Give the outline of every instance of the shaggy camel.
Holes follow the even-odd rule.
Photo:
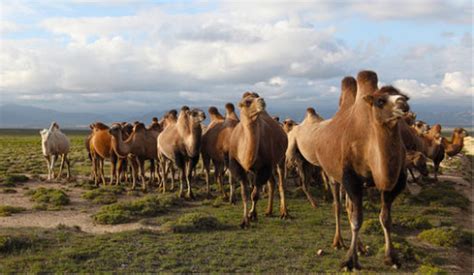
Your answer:
[[[360,269],[357,252],[359,230],[362,225],[362,204],[364,181],[373,184],[381,193],[382,209],[380,213],[380,220],[385,236],[385,263],[391,265],[400,265],[395,256],[391,238],[391,206],[393,201],[406,185],[406,174],[404,166],[406,152],[399,130],[401,118],[409,111],[408,98],[393,87],[388,86],[377,89],[378,79],[376,73],[369,71],[361,71],[357,77],[357,93],[353,105],[338,111],[332,119],[318,124],[307,131],[305,143],[298,143],[298,149],[305,159],[314,165],[320,166],[332,181],[336,183],[342,183],[347,193],[346,205],[352,232],[351,244],[346,259],[341,265],[351,270],[355,268]],[[335,236],[334,244],[338,244],[340,236]]]
[[[312,159],[316,159],[312,150],[313,142],[311,134],[323,120],[320,116],[316,116],[313,108],[308,108],[304,121],[293,130],[289,136],[289,145],[287,149],[286,156],[288,165],[297,165],[301,182],[302,188],[313,208],[316,208],[316,202],[307,189],[309,179],[314,170],[315,165],[308,160]],[[335,235],[333,241],[333,246],[337,248],[345,247],[341,235],[340,221],[342,189],[340,183],[335,181],[331,178],[328,178],[324,171],[320,171],[321,177],[326,184],[330,182],[329,186],[333,197],[333,201],[336,223]],[[336,114],[339,116],[353,106],[357,93],[357,81],[352,77],[345,77],[341,82],[341,93],[339,101],[339,108]],[[328,123],[332,120],[330,119],[323,123]],[[302,153],[299,147],[304,148]],[[303,155],[304,152],[307,156]]]
[[[229,142],[232,131],[238,123],[239,121],[235,113],[235,109],[233,103],[227,103],[225,106],[226,110],[226,114],[225,118],[221,116],[216,107],[210,107],[209,110],[211,121],[206,131],[203,135],[201,145],[201,152],[203,160],[203,164],[205,171],[205,175],[207,190],[209,193],[210,175],[210,162],[212,162],[215,168],[214,174],[222,195],[224,199],[227,199],[227,194],[224,189],[223,184],[225,169],[228,165]],[[229,202],[234,203],[235,200],[232,179],[229,178],[230,189]]]
[[[458,154],[463,149],[464,143],[464,138],[469,135],[467,131],[465,129],[461,128],[456,128],[454,129],[452,134],[451,141],[443,137],[441,137],[441,125],[437,124],[436,124],[429,130],[431,131],[431,135],[440,136],[441,138],[441,142],[445,149],[445,153],[450,157],[452,157]]]
[[[110,184],[112,185],[114,181],[118,180],[117,177],[117,164],[118,158],[113,149],[111,145],[112,136],[109,133],[109,127],[101,122],[97,122],[90,125],[92,132],[91,137],[89,141],[89,150],[91,155],[94,179],[95,185],[97,186],[101,180],[103,185],[106,185],[104,174],[104,159],[110,159],[111,163],[111,179]]]
[[[177,119],[176,123],[172,123],[164,129],[162,133],[158,137],[157,143],[158,149],[158,156],[162,164],[166,159],[171,161],[181,170],[179,197],[183,197],[183,179],[185,179],[187,184],[187,198],[194,198],[191,188],[192,176],[192,172],[199,159],[202,132],[201,123],[206,117],[203,111],[196,109],[190,110],[188,106],[183,106]]]
[[[54,166],[55,162],[59,156],[61,156],[61,160],[60,169],[56,179],[60,179],[62,172],[65,162],[67,165],[67,179],[71,178],[70,177],[70,163],[67,155],[68,155],[70,148],[70,142],[66,135],[61,132],[57,123],[53,122],[48,129],[44,129],[40,131],[42,142],[42,149],[43,155],[47,163],[48,175],[47,179],[51,181],[54,177]]]
[[[145,169],[144,164],[146,160],[150,160],[151,163],[150,168],[150,185],[153,181],[154,177],[154,161],[157,157],[157,146],[156,141],[159,134],[159,130],[152,129],[148,130],[143,123],[136,123],[130,136],[125,141],[122,135],[122,126],[119,124],[114,124],[109,130],[109,132],[112,137],[112,147],[115,153],[121,158],[127,158],[127,156],[131,155],[133,171],[132,178],[132,189],[135,189],[137,177],[138,172],[142,183],[142,189],[147,190],[145,175]]]
[[[287,137],[285,133],[278,123],[269,116],[265,109],[266,105],[264,99],[255,93],[246,92],[239,103],[239,107],[241,111],[241,119],[232,132],[229,145],[229,167],[232,177],[240,181],[243,206],[243,219],[241,225],[242,228],[249,227],[249,219],[256,220],[257,218],[256,204],[259,198],[259,193],[262,186],[269,180],[269,198],[268,202],[267,215],[271,215],[273,204],[273,199],[275,180],[273,176],[273,171],[276,168],[278,174],[280,199],[280,216],[283,218],[288,216],[286,205],[284,190],[283,170],[284,162],[284,155],[287,144]],[[253,190],[251,195],[252,205],[249,213],[247,206],[247,191],[249,180],[248,176],[251,171],[254,175],[253,180]]]
[[[415,169],[419,171],[422,176],[428,176],[428,169],[426,164],[427,160],[424,154],[420,152],[416,151],[407,151],[406,156],[405,162],[405,166],[410,173],[415,183],[418,179],[414,176],[413,169]]]

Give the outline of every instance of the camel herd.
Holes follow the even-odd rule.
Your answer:
[[[211,162],[219,191],[224,199],[235,202],[235,192],[234,181],[239,181],[243,206],[242,228],[248,227],[251,221],[257,221],[256,207],[262,187],[267,186],[268,200],[266,215],[272,215],[274,191],[277,180],[280,200],[280,217],[287,218],[288,212],[285,197],[285,181],[289,173],[297,173],[300,185],[312,206],[316,207],[317,203],[308,190],[310,182],[319,179],[330,187],[333,195],[336,227],[333,243],[334,248],[345,247],[341,234],[341,200],[345,194],[346,207],[351,229],[351,241],[347,256],[342,265],[350,270],[360,268],[357,251],[360,245],[358,237],[363,220],[363,189],[373,186],[381,192],[380,222],[385,236],[385,263],[397,267],[399,263],[394,252],[391,239],[391,208],[394,200],[406,186],[408,170],[416,182],[414,169],[424,176],[428,176],[427,158],[434,162],[434,176],[436,180],[439,166],[445,155],[453,156],[460,152],[467,132],[461,128],[455,128],[451,140],[441,137],[441,125],[429,125],[416,119],[408,104],[408,97],[392,86],[378,87],[377,73],[370,71],[360,71],[356,78],[346,76],[342,81],[338,112],[330,119],[324,119],[312,108],[308,108],[301,124],[287,118],[280,124],[278,117],[272,117],[267,113],[265,100],[256,93],[246,91],[238,103],[240,114],[239,118],[232,103],[225,104],[225,116],[221,115],[216,107],[210,107],[208,111],[210,122],[207,127],[202,124],[206,117],[204,111],[183,106],[179,112],[172,110],[166,113],[162,119],[153,118],[152,123],[146,127],[143,123],[113,123],[110,127],[100,122],[90,124],[91,132],[84,142],[92,164],[92,176],[96,185],[106,183],[104,172],[104,159],[112,162],[110,184],[118,184],[131,178],[132,189],[139,180],[144,191],[156,183],[162,192],[166,192],[169,179],[174,190],[175,170],[179,171],[179,197],[184,196],[184,182],[186,182],[186,197],[193,199],[192,187],[196,164],[202,156],[207,192],[211,193]],[[70,177],[68,157],[69,142],[56,123],[52,123],[50,128],[41,130],[43,151],[48,167],[48,179],[54,178],[53,165],[58,156],[62,156],[59,178],[65,162],[69,168],[66,176]],[[150,176],[148,181],[145,176],[145,163],[148,159],[150,163]],[[229,193],[224,185],[226,170],[228,173]],[[251,202],[250,210],[247,204],[249,194]]]

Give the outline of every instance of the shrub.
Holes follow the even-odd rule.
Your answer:
[[[410,229],[428,229],[433,227],[427,218],[423,216],[416,217],[412,216],[408,216],[410,217],[401,217],[397,219],[396,218],[395,224]]]
[[[434,228],[428,230],[422,231],[419,235],[418,233],[418,238],[434,245],[445,247],[453,247],[460,243],[461,239],[461,234],[458,230],[451,228]]]
[[[2,185],[6,187],[13,187],[17,184],[15,183],[22,183],[28,181],[29,179],[27,176],[23,175],[8,175],[3,182]]]
[[[6,254],[11,253],[18,250],[21,250],[29,248],[32,244],[32,240],[29,239],[25,237],[2,236],[0,236],[0,237],[0,253]]]
[[[143,198],[133,201],[116,203],[109,205],[103,206],[97,213],[92,216],[95,221],[100,224],[116,224],[129,222],[135,219],[140,218],[156,216],[157,214],[165,212],[166,208],[161,206],[158,197],[154,195],[149,195]]]
[[[37,203],[34,209],[40,209],[57,210],[61,208],[61,206],[68,205],[70,202],[68,195],[62,190],[51,188],[46,188],[40,187],[40,188],[26,192],[27,195],[31,196],[31,200]]]
[[[25,208],[21,207],[17,207],[5,205],[1,205],[0,208],[0,216],[3,217],[7,216],[11,216],[12,214],[19,213],[26,210]]]
[[[418,269],[418,273],[423,274],[448,274],[446,271],[440,268],[430,265],[422,264]]]
[[[82,194],[82,198],[89,200],[97,204],[109,204],[117,202],[117,195],[122,193],[124,188],[113,186],[109,187],[103,187],[96,189],[91,190],[86,192]]]
[[[201,213],[189,213],[185,214],[176,221],[167,223],[163,226],[165,231],[180,233],[197,232],[222,229],[224,226],[213,216]]]

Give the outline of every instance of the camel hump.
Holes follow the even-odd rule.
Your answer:
[[[157,117],[153,117],[152,120],[153,123],[158,123],[158,121],[159,121]]]
[[[307,107],[306,113],[307,115],[311,115],[316,116],[316,112],[314,108],[310,107],[308,109]]]
[[[181,111],[183,112],[188,111],[191,109],[187,106],[185,105],[181,107]]]
[[[365,96],[374,93],[377,89],[378,81],[378,77],[376,73],[372,71],[366,70],[358,73],[357,78],[358,88],[358,92],[361,96]]]
[[[92,124],[94,128],[100,130],[104,130],[109,129],[109,127],[103,123],[101,122],[96,122]]]
[[[145,130],[146,128],[144,124],[140,122],[139,122],[135,124],[133,128],[134,133],[135,132]]]
[[[225,108],[227,112],[234,112],[235,110],[235,108],[233,104],[231,103],[226,103]]]
[[[242,96],[242,98],[249,97],[247,96],[258,97],[256,98],[260,97],[258,93],[253,92],[249,91],[246,91]]]
[[[354,93],[358,92],[357,91],[357,82],[355,78],[351,76],[345,76],[341,82],[342,91],[348,91]]]
[[[209,114],[214,115],[220,115],[220,114],[217,108],[213,106],[210,106],[208,110]]]

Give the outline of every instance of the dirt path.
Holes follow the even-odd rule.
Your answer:
[[[117,225],[103,225],[95,224],[90,216],[96,212],[100,206],[93,204],[86,200],[80,197],[85,190],[67,185],[63,185],[56,183],[47,183],[35,181],[29,181],[21,186],[14,188],[17,192],[8,194],[0,193],[0,205],[6,205],[24,207],[27,211],[7,217],[0,217],[0,227],[33,227],[54,228],[61,224],[68,226],[78,226],[84,232],[100,234],[106,233],[126,231],[140,229],[159,230],[159,226],[144,225],[137,222]],[[33,209],[34,203],[30,201],[28,196],[24,195],[28,191],[23,188],[35,189],[40,187],[53,188],[68,188],[67,194],[72,202],[59,211],[39,211]]]

